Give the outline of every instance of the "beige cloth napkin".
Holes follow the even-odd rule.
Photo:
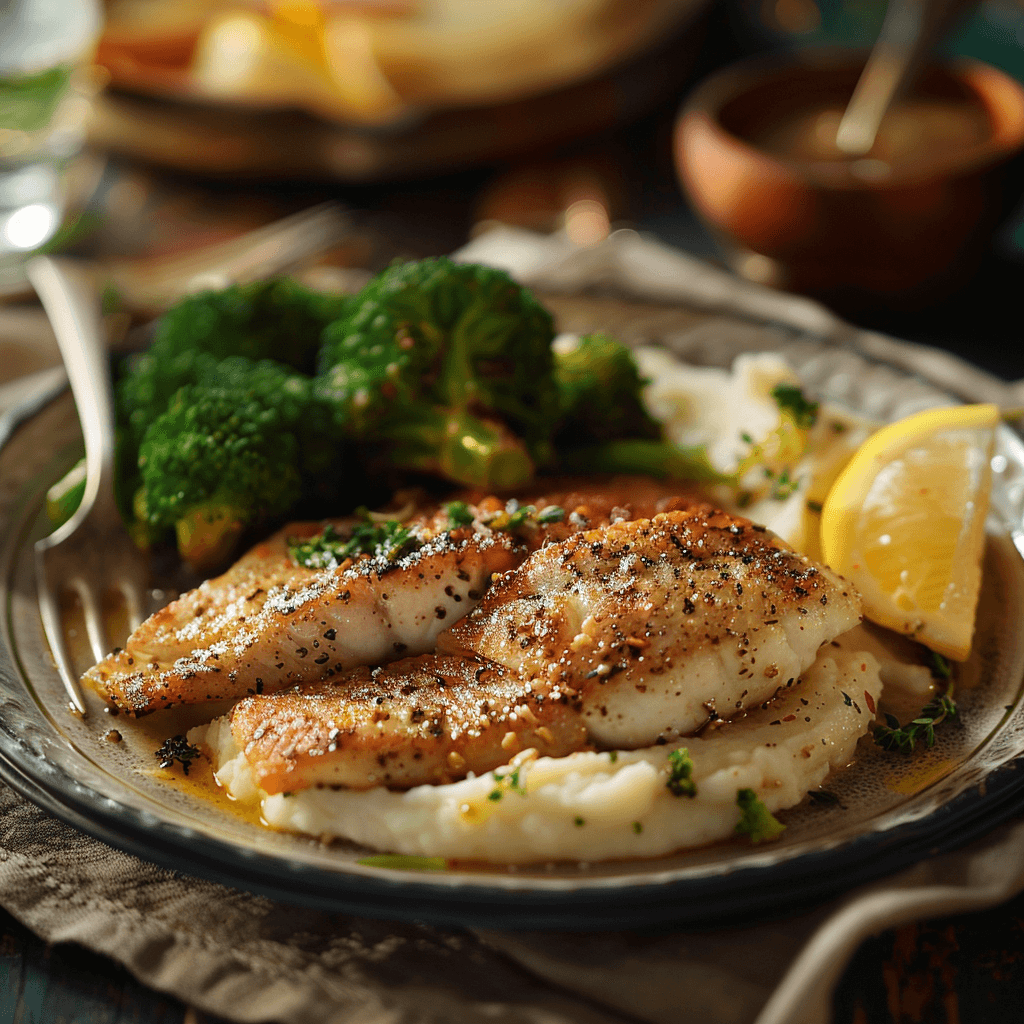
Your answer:
[[[818,935],[761,1019],[765,1023],[827,1020],[830,987],[859,938],[889,922],[1006,899],[1023,885],[1014,850],[1024,850],[1024,825],[1007,826],[965,851],[940,857],[844,899],[789,918],[724,929],[572,933],[439,929],[301,909],[158,868],[89,838],[0,785],[0,904],[47,941],[79,943],[123,963],[143,982],[231,1020],[285,1024],[719,1024],[752,1024],[811,934]],[[949,355],[851,329],[811,302],[753,287],[639,235],[622,231],[594,249],[575,250],[565,241],[501,229],[477,240],[460,255],[507,265],[525,280],[570,293],[592,285],[612,285],[650,299],[678,301],[711,315],[726,314],[750,323],[783,322],[917,369],[962,397],[1018,404],[1024,389],[1004,384]],[[20,395],[16,384],[0,388],[0,408]]]

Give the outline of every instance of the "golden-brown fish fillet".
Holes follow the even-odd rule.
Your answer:
[[[859,622],[859,599],[840,579],[794,552],[771,533],[746,521],[705,506],[579,533],[540,549],[497,581],[472,613],[438,636],[438,654],[396,662],[382,670],[358,669],[326,683],[306,684],[278,695],[246,698],[231,712],[231,732],[259,786],[267,792],[293,791],[324,783],[362,789],[379,784],[401,789],[495,769],[526,746],[559,755],[589,747],[636,748],[677,740],[715,717],[729,718],[746,708],[765,704],[793,683],[815,661],[820,647]]]
[[[512,567],[523,558],[516,540],[508,535],[476,536],[464,529],[440,536],[397,561],[368,556],[336,570],[321,570],[298,586],[282,585],[268,591],[259,610],[251,615],[226,613],[193,629],[190,623],[178,630],[179,647],[162,647],[154,653],[133,634],[124,650],[103,661],[85,675],[111,703],[136,715],[181,703],[201,703],[280,689],[306,680],[328,678],[353,667],[431,650],[438,631],[481,596],[495,573]]]
[[[793,684],[814,660],[819,647],[859,622],[859,597],[843,580],[795,552],[764,528],[706,506],[581,533],[533,553],[523,564],[503,575],[470,614],[438,637],[438,653],[483,657],[502,664],[535,685],[559,684],[577,691],[589,736],[600,746],[635,748],[689,734],[714,717],[726,718],[769,699],[782,687]]]
[[[380,785],[405,787],[450,782],[471,772],[482,774],[507,763],[515,753],[528,747],[556,757],[585,747],[587,735],[576,709],[552,688],[524,689],[519,678],[501,666],[477,660],[428,655],[399,661],[382,668],[361,667],[335,679],[316,682],[268,696],[242,699],[230,713],[231,731],[238,748],[243,751],[259,786],[268,793],[293,791],[323,784],[362,790]]]
[[[539,546],[591,527],[689,505],[694,500],[678,487],[645,478],[612,478],[605,480],[553,481],[548,490],[524,495],[523,503],[564,508],[562,522],[524,526],[512,534],[488,528],[492,516],[514,507],[507,498],[467,491],[452,498],[468,503],[474,522],[450,534],[447,503],[426,505],[422,496],[402,499],[406,510],[395,514],[428,546],[395,564],[365,555],[327,571],[297,566],[288,555],[288,539],[311,537],[323,528],[323,523],[292,523],[249,552],[225,574],[188,593],[144,622],[119,650],[86,673],[85,679],[112,704],[137,715],[176,704],[235,698],[254,692],[270,692],[303,680],[325,678],[360,664],[379,664],[397,657],[430,651],[437,633],[474,604],[489,584],[492,573],[507,570]],[[333,520],[342,534],[357,520]]]

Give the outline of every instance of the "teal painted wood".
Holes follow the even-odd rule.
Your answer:
[[[0,1024],[186,1024],[187,1009],[181,1002],[145,987],[126,970],[109,959],[72,944],[49,946],[0,909]],[[194,1011],[187,1024],[230,1024],[221,1019]]]
[[[17,1005],[22,992],[24,963],[23,956],[23,938],[8,925],[19,928],[8,915],[0,911],[0,1023],[5,1024],[14,1020]]]

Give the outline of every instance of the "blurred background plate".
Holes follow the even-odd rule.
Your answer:
[[[96,59],[110,74],[112,88],[98,100],[90,126],[90,143],[107,152],[137,156],[164,166],[210,174],[326,178],[354,182],[411,176],[488,162],[589,135],[631,121],[665,97],[676,95],[692,72],[702,47],[705,0],[577,0],[559,5],[530,0],[424,0],[420,3],[341,3],[323,9],[315,2],[245,5],[172,4],[163,0],[122,0],[111,5]]]

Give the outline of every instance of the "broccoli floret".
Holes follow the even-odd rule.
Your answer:
[[[389,462],[396,467],[437,472],[456,482],[485,486],[513,486],[531,479],[536,464],[550,458],[549,441],[558,417],[558,396],[552,372],[552,319],[534,297],[500,270],[437,258],[392,267],[369,283],[354,299],[349,314],[326,328],[320,359],[319,393],[331,403],[346,431],[357,437],[371,437],[384,446]]]
[[[180,552],[190,563],[208,565],[227,555],[235,539],[249,523],[271,519],[295,510],[321,515],[344,503],[343,496],[357,474],[349,466],[343,473],[344,445],[330,410],[314,397],[312,379],[266,359],[256,364],[243,357],[232,357],[204,367],[198,382],[178,389],[167,410],[147,428],[137,455],[138,476],[132,511],[136,523],[156,532],[174,527]]]
[[[327,504],[338,500],[342,477],[340,471],[343,441],[341,431],[336,427],[332,410],[314,395],[313,379],[268,359],[255,363],[243,357],[228,357],[202,370],[196,382],[205,387],[222,389],[240,397],[254,398],[267,407],[275,409],[280,414],[282,427],[294,435],[298,443],[298,459],[296,464],[302,479],[301,498],[311,508],[327,512]]]
[[[244,356],[253,360],[272,358],[303,372],[313,373],[324,327],[344,314],[350,301],[348,296],[328,295],[310,290],[288,278],[232,286],[218,291],[208,291],[184,298],[159,320],[151,351],[163,360],[184,354],[206,353],[218,360],[231,356]]]
[[[188,385],[177,392],[167,409],[147,430],[138,455],[142,487],[135,501],[136,510],[150,527],[176,530],[180,553],[197,568],[209,567],[225,556],[248,523],[284,514],[301,497],[301,477],[297,467],[299,446],[294,433],[287,431],[282,411],[255,394],[202,385]]]
[[[436,407],[418,403],[400,411],[375,433],[386,441],[387,461],[400,468],[438,475],[455,482],[482,488],[511,488],[530,480],[534,473],[534,462],[525,443],[498,420],[480,418],[463,409]]]
[[[189,351],[171,354],[154,349],[129,358],[115,389],[119,425],[126,430],[136,449],[150,424],[165,411],[173,395],[184,385],[196,383],[216,366],[217,359],[208,353]]]
[[[333,418],[333,411],[313,396],[313,379],[272,360],[256,362],[238,355],[218,361],[207,353],[184,353],[163,363],[147,354],[121,383],[119,410],[122,424],[119,433],[119,497],[127,519],[159,525],[152,517],[140,519],[134,505],[141,484],[140,457],[144,439],[151,425],[161,418],[182,387],[198,387],[201,393],[213,388],[235,394],[241,402],[256,400],[261,408],[274,408],[279,415],[282,429],[293,435],[298,444],[296,466],[301,478],[300,498],[312,513],[321,514],[339,501],[343,478],[339,471],[342,440]],[[145,544],[145,530],[137,531],[138,538]]]
[[[341,442],[334,409],[314,397],[312,371],[324,326],[347,309],[349,298],[321,295],[283,278],[189,296],[165,314],[159,323],[150,350],[129,360],[115,390],[118,428],[117,485],[119,503],[135,539],[145,547],[172,526],[178,532],[179,548],[190,562],[210,562],[248,522],[282,514],[298,503],[319,514],[338,502],[343,479],[338,470]],[[222,477],[232,481],[228,489],[253,501],[248,511],[215,491],[215,481]],[[203,450],[197,438],[231,438],[231,444],[217,455]],[[194,472],[185,464],[185,441],[202,456]],[[188,421],[182,402],[198,401],[195,422]],[[223,395],[230,395],[234,410],[224,405]]]
[[[302,372],[312,372],[324,327],[347,309],[349,298],[318,294],[286,278],[202,293],[183,299],[160,319],[151,348],[129,360],[116,388],[119,425],[128,432],[128,444],[137,448],[148,426],[167,408],[170,398],[183,386],[211,379],[222,360],[241,356],[250,361],[272,360]]]
[[[570,348],[556,353],[554,371],[560,398],[560,422],[556,444],[577,446],[627,438],[638,439],[660,439],[661,427],[649,414],[642,401],[642,391],[644,384],[631,351],[623,344],[606,334],[594,333],[583,336]]]

